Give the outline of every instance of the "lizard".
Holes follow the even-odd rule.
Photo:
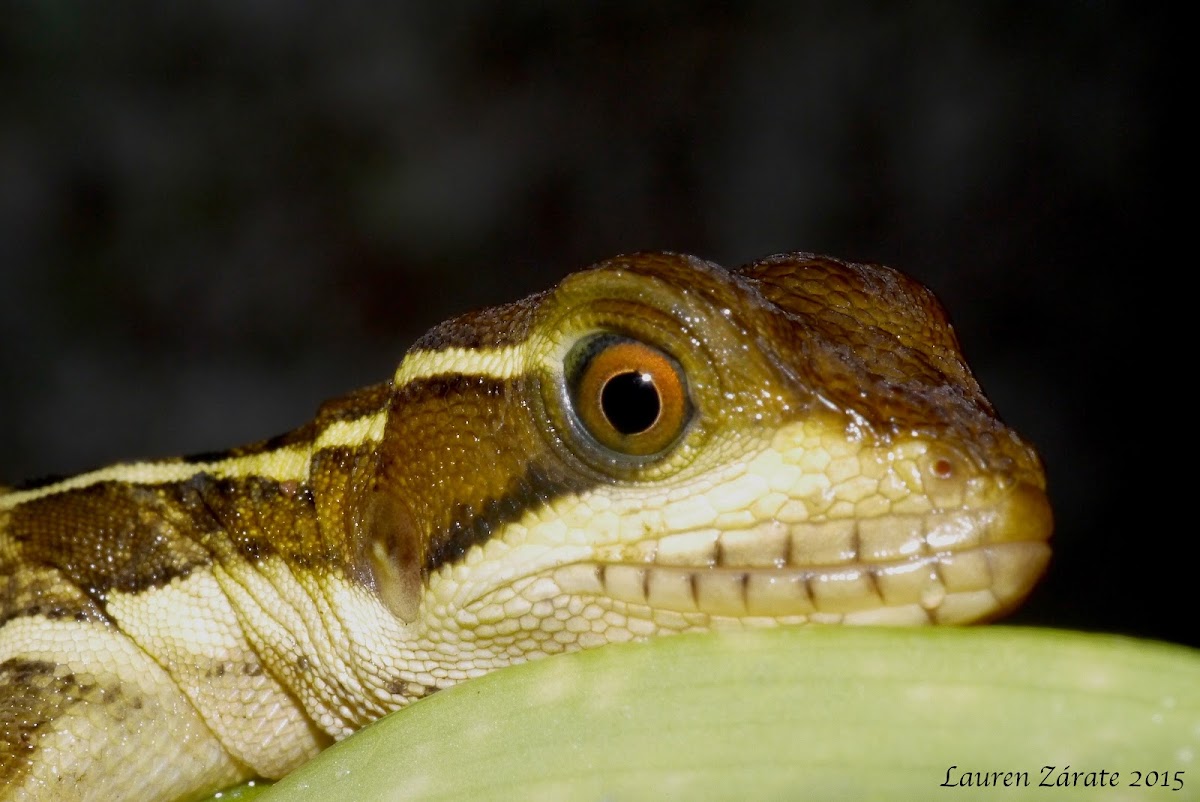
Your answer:
[[[277,778],[368,723],[440,689],[506,666],[559,653],[686,631],[812,624],[917,625],[980,622],[1008,613],[1027,596],[1048,565],[1052,517],[1042,463],[1033,447],[1000,420],[967,365],[943,307],[926,287],[895,269],[803,253],[776,254],[732,270],[682,253],[642,252],[605,259],[522,301],[470,312],[434,327],[412,345],[389,380],[323,404],[311,421],[281,436],[220,453],[129,463],[0,491],[0,800],[192,799],[250,778]]]

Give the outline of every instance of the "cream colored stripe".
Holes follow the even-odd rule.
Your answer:
[[[196,464],[174,463],[130,463],[111,466],[87,473],[77,475],[56,483],[28,490],[11,492],[0,496],[0,511],[13,508],[23,503],[59,493],[83,488],[106,481],[113,481],[143,484],[185,480],[203,469]]]
[[[306,446],[293,446],[272,451],[208,464],[208,471],[218,478],[238,478],[250,476],[258,476],[281,482],[290,481],[306,481],[308,476],[311,448]]]
[[[400,386],[411,381],[449,374],[457,374],[505,380],[519,376],[525,369],[525,344],[508,346],[476,349],[452,348],[437,350],[419,350],[409,352],[400,365],[394,377],[394,385]]]
[[[315,443],[315,450],[337,447],[356,447],[369,442],[377,442],[382,439],[387,417],[387,411],[382,411],[352,420],[335,422],[322,431],[318,436]]]
[[[208,473],[219,478],[237,478],[255,474],[278,481],[302,481],[308,478],[309,449],[300,445],[287,448],[207,463],[162,462],[125,463],[74,476],[54,484],[0,496],[0,509],[7,509],[42,497],[87,487],[109,481],[148,485],[185,481],[201,473]]]
[[[148,485],[185,481],[204,472],[219,478],[238,478],[257,476],[280,482],[293,481],[303,482],[308,479],[311,451],[335,447],[352,447],[381,440],[386,421],[387,412],[379,412],[348,421],[337,421],[321,431],[312,447],[307,444],[299,444],[269,451],[221,460],[199,463],[172,461],[128,463],[114,465],[68,478],[60,482],[37,488],[0,494],[0,510],[10,509],[36,499],[109,481]]]
[[[206,463],[185,463],[176,461],[125,463],[70,477],[60,482],[29,490],[0,493],[0,510],[9,509],[36,499],[109,481],[143,484],[162,484],[186,480],[205,472],[225,479],[256,475],[279,481],[302,481],[307,479],[310,459],[309,449],[300,445],[273,451]],[[519,375],[525,368],[524,343],[505,347],[478,349],[451,348],[439,350],[420,350],[409,352],[397,370],[393,382],[398,386],[411,381],[452,373],[506,380]],[[312,446],[317,450],[336,447],[353,447],[382,439],[388,413],[381,411],[352,420],[335,422],[321,432]]]

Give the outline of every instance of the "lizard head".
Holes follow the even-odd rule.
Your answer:
[[[371,495],[357,526],[369,582],[391,610],[431,642],[447,643],[495,663],[663,632],[778,623],[961,623],[996,617],[1022,601],[1046,567],[1051,520],[1042,467],[1032,448],[1000,421],[967,367],[941,306],[927,289],[897,271],[803,254],[779,255],[730,271],[688,256],[645,252],[616,258],[570,276],[552,290],[517,303],[476,312],[439,325],[414,345],[398,369]]]

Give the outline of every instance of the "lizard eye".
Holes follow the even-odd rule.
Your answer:
[[[692,407],[684,374],[676,360],[666,353],[641,341],[615,334],[601,334],[583,340],[572,349],[566,360],[567,389],[575,417],[595,442],[609,451],[638,458],[655,457],[665,452],[680,439],[692,417]]]

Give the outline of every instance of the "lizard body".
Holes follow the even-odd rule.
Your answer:
[[[523,301],[466,314],[432,329],[410,349],[391,380],[325,404],[311,423],[279,437],[220,454],[120,465],[0,494],[0,799],[188,799],[252,777],[279,777],[335,740],[438,689],[513,663],[611,642],[689,630],[805,623],[919,624],[968,622],[996,616],[1020,603],[1047,565],[1051,518],[1041,464],[1032,449],[998,419],[964,362],[943,311],[928,290],[892,269],[787,253],[729,271],[691,257],[646,252],[607,260]]]

